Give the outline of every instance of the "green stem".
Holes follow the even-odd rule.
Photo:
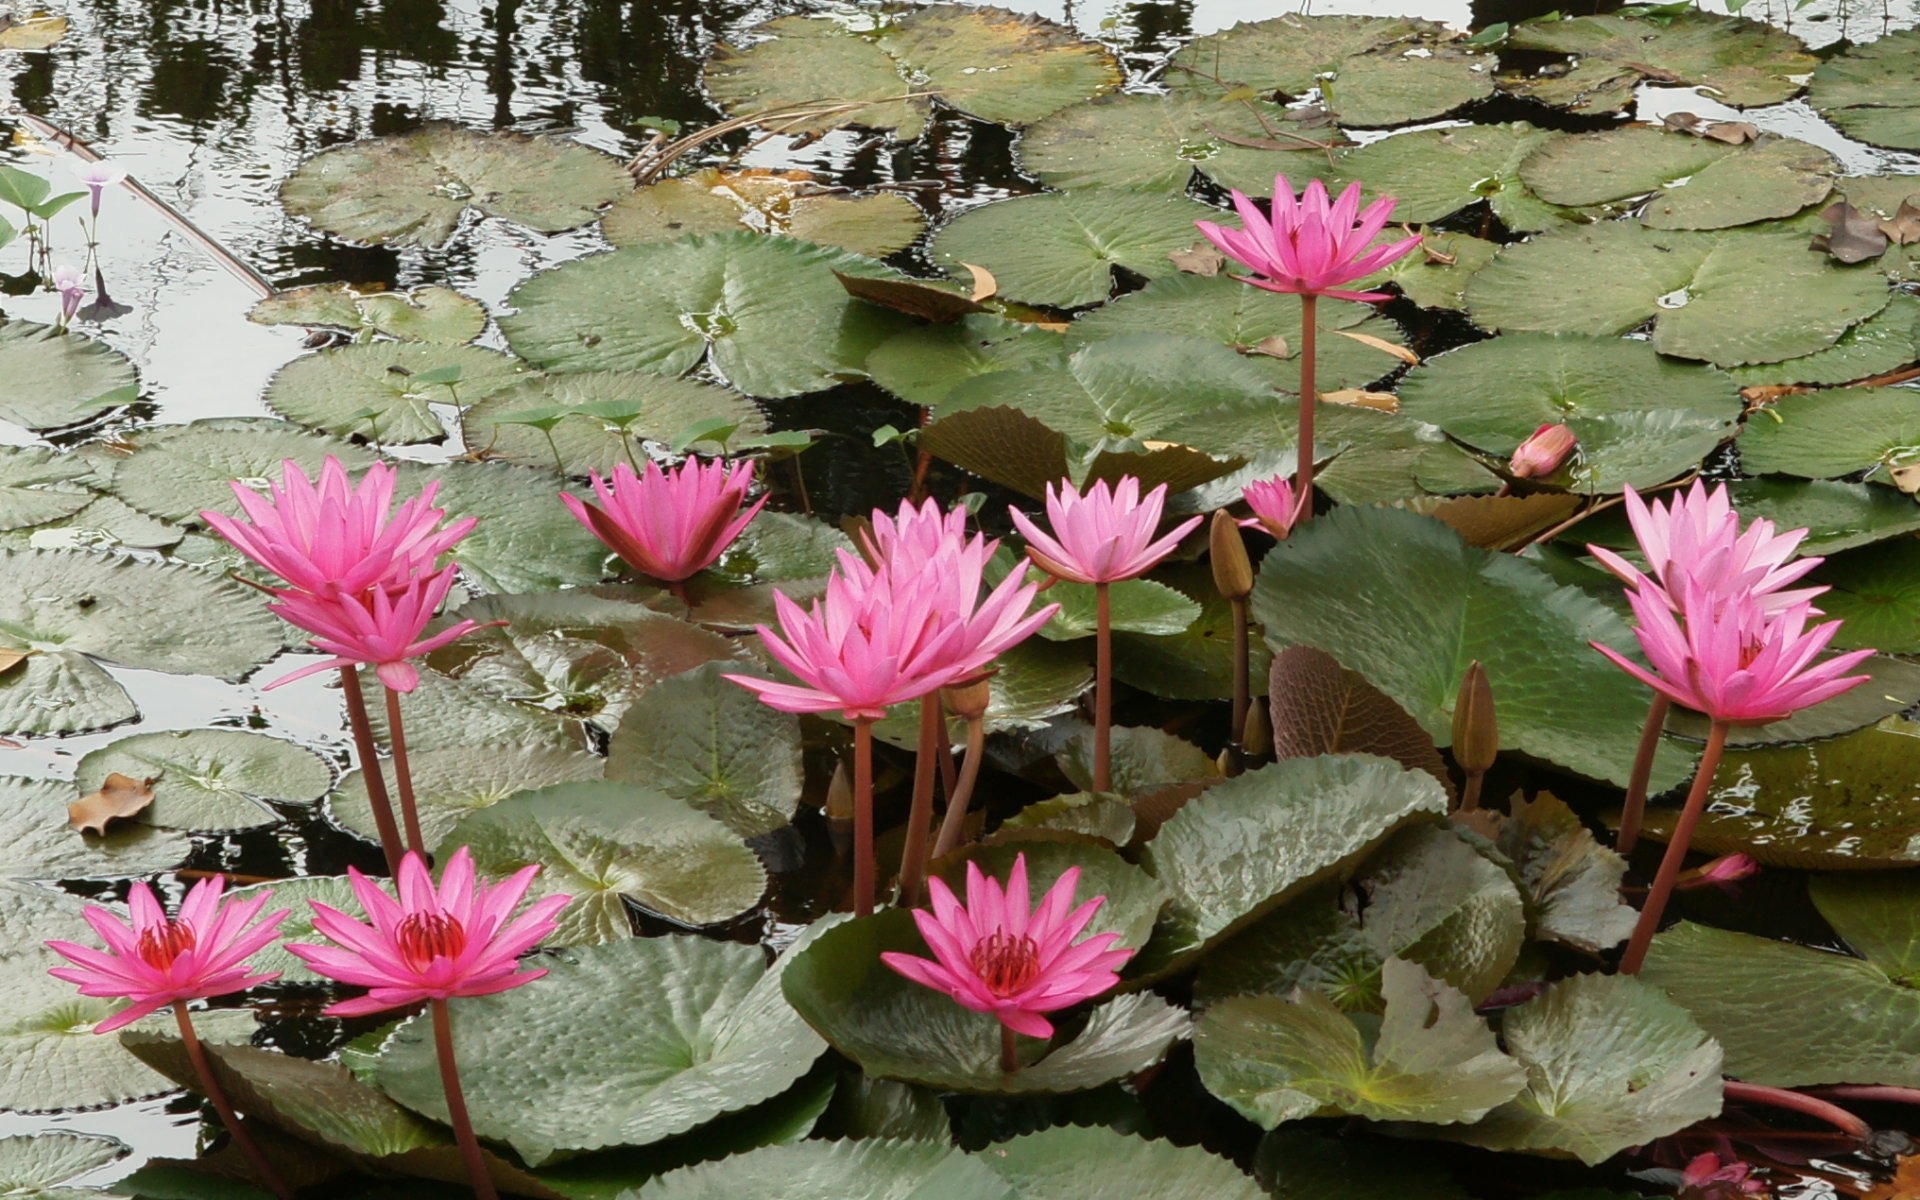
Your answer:
[[[340,668],[342,686],[359,764],[390,875],[397,878],[404,850],[374,739],[362,689],[358,664],[348,664]]]
[[[397,785],[408,848],[425,859],[427,852],[418,818],[417,808],[404,732],[399,693],[388,687],[385,691],[386,705]]]
[[[920,716],[913,791],[900,870],[901,903],[908,906],[917,905],[926,868],[932,822],[936,766],[943,709],[937,689],[920,699]]]
[[[981,768],[985,736],[985,720],[982,716],[969,719],[967,726],[967,742],[963,762],[956,786],[950,796],[949,803],[934,848],[935,856],[947,855],[961,843],[971,796]]]
[[[1672,702],[1664,693],[1655,692],[1648,716],[1644,725],[1633,765],[1615,848],[1623,856],[1631,854],[1637,843],[1643,820],[1652,765],[1665,725]]]
[[[1314,458],[1314,427],[1318,396],[1316,384],[1317,295],[1301,294],[1302,343],[1300,359],[1299,421],[1297,441],[1297,464],[1295,485],[1296,505],[1296,528],[1311,519],[1313,512]]]
[[[1634,976],[1639,972],[1679,875],[1694,831],[1705,809],[1715,775],[1730,732],[1730,724],[1715,719],[1692,786],[1636,925],[1620,966],[1621,973]]]
[[[483,1200],[498,1200],[498,1193],[491,1179],[482,1150],[473,1129],[455,1059],[449,1010],[445,999],[431,1000],[431,1018],[443,1088],[449,1112],[450,1123],[463,1158],[476,1196]]]
[[[854,759],[855,853],[854,876],[854,911],[857,918],[872,914],[875,897],[875,868],[872,767],[873,749],[872,719],[854,721],[855,740]]]
[[[1095,792],[1111,791],[1112,641],[1111,634],[1110,585],[1105,582],[1095,583],[1097,617],[1094,746],[1092,787]]]
[[[271,1165],[243,1127],[224,1090],[218,1082],[206,1052],[194,1030],[186,1001],[177,999],[172,1006],[185,1051],[207,1097],[226,1128],[258,1177],[281,1200],[292,1200],[294,1193]]]

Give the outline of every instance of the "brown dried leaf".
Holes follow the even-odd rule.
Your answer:
[[[1920,1200],[1920,1154],[1900,1158],[1893,1178],[1876,1184],[1864,1193],[1862,1200]]]
[[[1269,699],[1275,758],[1284,759],[1332,753],[1369,753],[1391,758],[1409,769],[1425,770],[1439,780],[1452,798],[1455,788],[1432,738],[1411,715],[1355,671],[1345,669],[1332,656],[1316,648],[1295,645],[1275,655],[1270,672]]]
[[[1283,359],[1290,357],[1291,351],[1285,336],[1275,334],[1266,338],[1248,348],[1249,353]]]
[[[1759,137],[1761,131],[1753,123],[1734,121],[1719,121],[1702,131],[1703,137],[1729,144],[1737,145],[1753,141]]]
[[[1910,495],[1920,492],[1920,462],[1901,466],[1889,468],[1890,479],[1901,492]]]
[[[29,652],[10,649],[0,649],[0,674],[4,674],[26,661],[29,656]]]
[[[1470,545],[1493,550],[1501,550],[1522,544],[1564,520],[1579,507],[1580,498],[1566,493],[1542,492],[1524,496],[1464,496],[1448,500],[1435,507],[1429,514],[1455,530]]]
[[[973,275],[973,287],[970,299],[977,303],[984,302],[997,294],[998,285],[995,276],[985,268],[971,263],[960,263]]]
[[[1879,228],[1892,242],[1903,245],[1920,242],[1920,206],[1914,202],[1920,198],[1920,192],[1903,200],[1897,213],[1891,218],[1879,223]]]
[[[1398,399],[1394,393],[1373,392],[1360,389],[1343,389],[1320,393],[1320,399],[1325,402],[1391,413],[1398,413]]]
[[[835,271],[835,275],[849,294],[859,299],[937,323],[949,323],[971,313],[986,311],[985,306],[973,299],[953,291],[926,283],[855,276]]]
[[[1669,114],[1661,120],[1663,127],[1671,132],[1700,134],[1701,118],[1694,113],[1682,111]]]
[[[133,817],[148,807],[154,800],[153,786],[158,777],[139,780],[117,773],[110,773],[99,790],[69,805],[69,826],[77,832],[104,835],[110,822]]]
[[[1411,349],[1372,335],[1346,330],[1334,330],[1335,333],[1395,357],[1408,364],[1417,366],[1420,362],[1418,355]]]
[[[1833,228],[1830,234],[1814,235],[1811,248],[1825,251],[1836,260],[1850,265],[1878,257],[1889,247],[1889,239],[1876,220],[1843,201],[1830,206],[1819,215]]]
[[[1212,244],[1202,239],[1186,249],[1170,252],[1167,257],[1179,271],[1207,277],[1217,276],[1224,268],[1226,259]]]

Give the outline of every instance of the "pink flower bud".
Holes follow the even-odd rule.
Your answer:
[[[1577,443],[1571,430],[1563,424],[1543,424],[1514,451],[1509,464],[1509,471],[1516,478],[1539,478],[1551,475],[1561,467]]]

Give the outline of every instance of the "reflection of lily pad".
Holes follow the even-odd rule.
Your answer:
[[[70,425],[94,417],[106,409],[130,403],[139,398],[133,362],[106,343],[74,333],[62,333],[47,325],[21,320],[0,322],[0,377],[8,381],[0,397],[0,418],[36,430]]]
[[[1395,197],[1394,220],[1415,223],[1436,221],[1484,199],[1496,217],[1515,232],[1529,232],[1551,227],[1570,214],[1530,193],[1518,170],[1531,152],[1554,137],[1553,132],[1519,122],[1505,125],[1474,125],[1417,131],[1380,139],[1342,153],[1337,164],[1342,179],[1363,181],[1369,193]]]
[[[362,291],[347,283],[306,286],[282,291],[255,304],[248,314],[249,321],[270,325],[286,324],[335,330],[357,336],[380,334],[401,340],[456,345],[472,341],[486,329],[487,311],[480,302],[444,286],[424,286],[408,292]]]
[[[644,464],[647,457],[641,441],[667,443],[703,424],[720,421],[733,427],[731,437],[753,437],[767,432],[767,421],[757,405],[735,392],[708,383],[637,372],[582,372],[558,375],[535,375],[494,393],[465,411],[462,417],[463,436],[469,449],[531,466],[554,467],[556,453],[567,474],[578,476],[593,470],[608,474],[617,464]],[[702,454],[721,450],[717,438],[702,438],[689,445]]]
[[[431,123],[404,135],[351,142],[310,157],[282,184],[281,199],[288,211],[343,239],[403,246],[439,246],[451,236],[469,208],[550,234],[595,220],[599,209],[628,190],[630,182],[614,157],[574,142],[507,132],[481,133],[447,123]]]
[[[1506,45],[1512,49],[1573,55],[1575,62],[1569,70],[1546,71],[1508,83],[1509,89],[1546,103],[1589,113],[1611,113],[1626,107],[1632,100],[1636,86],[1645,81],[1706,86],[1723,103],[1741,107],[1770,104],[1788,99],[1800,90],[1800,80],[1818,65],[1794,36],[1757,21],[1696,11],[1643,16],[1605,15],[1528,21],[1514,26]]]
[[[1022,165],[1048,185],[1065,191],[1100,186],[1184,192],[1196,168],[1224,186],[1262,197],[1270,193],[1275,175],[1284,173],[1296,188],[1327,171],[1326,146],[1343,144],[1346,138],[1332,125],[1311,126],[1289,119],[1282,107],[1257,100],[1234,101],[1199,91],[1173,95],[1121,94],[1063,110],[1027,129],[1017,146]]]
[[[788,236],[873,257],[884,257],[910,245],[924,228],[924,217],[913,201],[895,191],[847,196],[823,187],[809,187],[806,173],[751,169],[730,171],[708,168],[637,189],[622,198],[609,209],[601,228],[615,247],[671,240],[696,234],[730,232],[742,227],[766,234]]]
[[[323,760],[309,750],[294,743],[248,731],[231,729],[199,729],[138,734],[112,743],[83,757],[76,770],[77,788],[84,793],[99,788],[111,772],[139,779],[153,778],[154,801],[138,818],[150,825],[203,832],[256,827],[278,823],[279,815],[266,804],[309,805],[317,801],[331,783],[331,772]]]
[[[384,341],[339,347],[296,359],[275,374],[263,398],[268,407],[287,419],[339,436],[357,436],[375,443],[401,444],[442,439],[446,431],[431,405],[462,407],[510,386],[526,372],[523,364],[496,351],[466,346]]]
[[[1907,28],[1855,46],[1821,64],[1811,79],[1808,102],[1848,136],[1876,145],[1909,150],[1920,150],[1920,97],[1914,93],[1913,82],[1920,74],[1920,32]]]

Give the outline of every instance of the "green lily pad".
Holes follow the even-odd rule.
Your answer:
[[[450,462],[443,465],[398,464],[396,494],[417,494],[433,478],[442,483],[436,502],[451,518],[476,517],[477,526],[450,554],[466,576],[493,592],[533,591],[595,582],[603,578],[607,549],[557,498],[565,481],[553,472],[498,463]]]
[[[667,443],[698,426],[720,421],[732,427],[732,436],[754,437],[768,432],[766,418],[754,402],[730,390],[694,380],[634,372],[583,372],[528,377],[479,401],[463,413],[461,426],[467,447],[517,463],[559,469],[574,477],[596,470],[607,475],[619,464],[644,464],[647,456],[641,442]],[[688,448],[710,453],[724,449],[719,438],[700,438]]]
[[[1220,772],[1212,756],[1193,743],[1152,726],[1118,726],[1111,731],[1111,792],[1127,796],[1143,795],[1181,783],[1218,780]],[[1091,736],[1079,736],[1071,740],[1056,760],[1063,774],[1079,789],[1090,790],[1092,774]]]
[[[1179,1146],[1101,1126],[1062,1125],[999,1142],[977,1158],[1014,1186],[1016,1195],[1060,1200],[1260,1200],[1265,1194],[1256,1182],[1232,1163],[1197,1146]]]
[[[523,703],[512,693],[494,689],[491,679],[455,679],[423,664],[417,689],[402,699],[404,727],[410,752],[415,760],[440,750],[479,753],[489,746],[523,746],[544,751],[579,752],[588,748],[589,736],[586,727],[560,704],[550,708],[537,703]],[[374,672],[361,672],[361,684],[378,744],[390,748],[391,742],[385,711],[385,690]],[[367,822],[354,827],[372,831],[371,816],[355,804],[348,811],[358,811],[352,820]],[[342,782],[343,793],[354,778],[351,772]],[[454,815],[464,815],[464,809],[455,804]],[[552,780],[531,780],[529,786]]]
[[[1819,912],[1853,949],[1895,981],[1911,987],[1920,979],[1920,895],[1908,877],[1901,873],[1866,875],[1852,874],[1818,876],[1809,881],[1809,894]]]
[[[157,427],[128,435],[131,451],[115,466],[110,491],[132,507],[164,520],[197,523],[202,508],[237,516],[240,510],[230,485],[236,480],[262,494],[281,478],[283,461],[293,459],[310,478],[317,475],[327,455],[335,456],[351,471],[371,465],[378,458],[372,451],[280,420],[252,418],[214,418],[181,425]]]
[[[1163,698],[1197,700],[1231,698],[1234,666],[1232,606],[1214,588],[1210,571],[1179,569],[1161,572],[1166,583],[1197,605],[1198,615],[1179,630],[1171,633],[1116,632],[1114,643],[1114,675],[1120,682]],[[1261,639],[1253,637],[1249,646],[1249,679],[1258,680],[1267,672],[1272,658]]]
[[[941,1143],[912,1140],[865,1139],[836,1141],[808,1141],[763,1148],[678,1170],[651,1181],[633,1195],[634,1200],[734,1200],[749,1196],[779,1196],[784,1200],[841,1200],[856,1195],[865,1200],[1015,1200],[1011,1185],[982,1162]]]
[[[759,837],[791,822],[803,788],[800,723],[795,716],[768,708],[747,690],[721,677],[735,664],[708,663],[660,682],[628,708],[608,746],[607,773],[611,780],[641,785],[675,798],[719,820],[740,837]]]
[[[356,436],[375,443],[400,444],[441,440],[447,432],[431,405],[459,408],[514,385],[525,373],[524,364],[496,351],[461,345],[384,341],[342,346],[292,360],[270,380],[264,399],[268,407],[285,418],[341,437]]]
[[[1358,281],[1355,286],[1372,289],[1388,283],[1395,284],[1409,300],[1424,307],[1458,310],[1465,308],[1465,290],[1472,275],[1492,261],[1499,248],[1496,243],[1457,232],[1424,228],[1418,231],[1422,238],[1421,248],[1398,260],[1382,271]]]
[[[1091,793],[1085,791],[1056,796],[1030,804],[1001,823],[998,829],[1012,833],[1025,830],[1066,832],[1102,841],[1117,847],[1127,845],[1133,838],[1137,825],[1133,808],[1123,797],[1110,793]]]
[[[69,782],[0,775],[0,875],[0,879],[57,881],[61,880],[138,878],[167,870],[185,861],[193,846],[186,834],[125,821],[111,826],[105,836],[84,834],[68,827],[67,806],[79,796]]]
[[[92,467],[79,457],[39,447],[7,447],[0,450],[0,530],[26,529],[73,516],[92,504],[98,494],[89,486],[95,475]]]
[[[1597,779],[1624,783],[1646,714],[1646,690],[1589,648],[1590,640],[1626,647],[1632,636],[1618,615],[1576,589],[1557,586],[1539,567],[1513,556],[1472,548],[1440,522],[1400,511],[1341,507],[1279,543],[1262,564],[1251,606],[1274,647],[1302,644],[1320,647],[1402,705],[1441,745],[1450,741],[1453,703],[1467,663],[1479,659],[1488,673],[1499,719],[1502,746]],[[1684,755],[1666,746],[1654,765],[1655,792],[1672,786],[1685,776]],[[1353,596],[1367,597],[1361,608],[1347,602]]]
[[[110,495],[100,495],[71,516],[26,529],[12,530],[0,535],[0,542],[13,548],[61,550],[85,549],[99,551],[173,549],[189,535],[183,526],[155,519]]]
[[[1662,989],[1725,1045],[1727,1073],[1761,1086],[1788,1087],[1833,1083],[1920,1085],[1920,992],[1895,979],[1881,964],[1843,954],[1683,922],[1655,938],[1641,978]]]
[[[1257,22],[1245,22],[1188,43],[1172,60],[1168,78],[1176,89],[1241,85],[1295,99],[1317,88],[1324,104],[1343,126],[1383,126],[1436,117],[1493,91],[1493,64],[1440,23],[1412,18],[1289,14]]]
[[[1649,982],[1630,976],[1583,974],[1556,981],[1535,999],[1505,1012],[1500,1029],[1507,1051],[1527,1070],[1527,1085],[1516,1099],[1493,1110],[1476,1125],[1438,1129],[1433,1133],[1490,1149],[1573,1156],[1592,1166],[1623,1150],[1670,1134],[1721,1112],[1722,1048],[1680,1007]],[[1769,986],[1775,1001],[1781,994],[1777,982]]]
[[[1864,379],[1889,372],[1920,359],[1920,298],[1898,292],[1884,310],[1847,330],[1832,346],[1809,355],[1776,363],[1736,368],[1730,373],[1741,386],[1777,384],[1829,385]],[[1756,430],[1768,419],[1763,412],[1753,424]]]
[[[1728,366],[1783,361],[1831,347],[1846,330],[1883,309],[1891,298],[1880,272],[1837,266],[1825,257],[1807,253],[1805,235],[1787,230],[1657,231],[1636,223],[1616,221],[1560,230],[1505,248],[1467,284],[1467,308],[1475,323],[1492,330],[1616,335],[1654,320],[1652,344],[1660,353]],[[1770,297],[1794,296],[1795,321],[1778,322]],[[1567,279],[1586,280],[1579,290],[1566,287]]]
[[[27,320],[0,321],[0,373],[9,381],[5,397],[0,397],[0,418],[36,430],[72,425],[139,399],[134,363],[104,342]]]
[[[1200,606],[1180,591],[1143,577],[1109,585],[1110,629],[1156,636],[1174,635],[1185,631],[1199,616]],[[1048,640],[1069,641],[1095,636],[1097,629],[1097,589],[1092,585],[1061,582],[1046,590],[1045,601],[1060,604],[1062,609],[1038,632]]]
[[[1397,202],[1392,214],[1396,221],[1419,223],[1435,222],[1479,201],[1486,201],[1494,215],[1512,231],[1529,232],[1550,228],[1576,215],[1531,193],[1520,177],[1521,163],[1556,135],[1523,122],[1495,125],[1472,125],[1416,131],[1380,139],[1341,153],[1336,167],[1342,180],[1363,180],[1370,195],[1392,196]]]
[[[446,122],[434,122],[402,135],[347,143],[310,157],[281,185],[280,198],[287,211],[344,240],[435,248],[450,239],[469,209],[549,234],[593,222],[601,208],[629,190],[630,182],[617,159],[579,143],[507,132],[480,133]]]
[[[556,372],[639,371],[670,376],[684,375],[704,361],[729,383],[752,396],[782,397],[818,390],[860,375],[867,352],[909,323],[907,317],[851,298],[834,272],[867,278],[901,278],[873,260],[791,239],[765,237],[743,231],[644,245],[578,260],[531,277],[508,296],[518,312],[500,321],[512,349],[538,366]]]
[[[1644,81],[1709,87],[1715,99],[1738,108],[1786,101],[1800,90],[1800,81],[1818,65],[1797,38],[1774,27],[1744,18],[1685,11],[1644,16],[1609,15],[1527,21],[1513,27],[1506,44],[1511,49],[1567,54],[1576,58],[1570,70],[1546,71],[1503,83],[1508,89],[1545,103],[1597,114],[1616,112],[1632,103],[1635,88]]]
[[[310,805],[318,801],[333,780],[329,766],[311,750],[281,739],[235,729],[199,729],[141,734],[123,738],[86,755],[76,767],[76,787],[81,794],[97,790],[111,772],[153,781],[154,801],[137,818],[149,825],[202,832],[229,831],[273,825],[281,818],[268,804]]]
[[[463,845],[471,848],[480,873],[501,878],[534,863],[542,867],[529,892],[531,898],[564,893],[573,899],[559,916],[554,944],[575,945],[621,940],[633,935],[626,902],[684,925],[701,926],[722,922],[753,908],[766,889],[767,876],[757,857],[725,825],[676,797],[646,786],[608,782],[564,783],[518,794],[464,817],[442,840],[436,856],[442,859]]]
[[[777,1096],[802,1077],[825,1047],[786,1004],[779,989],[792,952],[768,970],[760,948],[685,936],[663,936],[549,953],[542,963],[550,974],[535,984],[499,994],[452,1001],[453,1039],[476,1132],[508,1143],[535,1167],[565,1151],[648,1145]],[[402,1026],[382,1045],[376,1075],[381,1089],[415,1110],[443,1120],[447,1112],[428,1022],[424,1015]],[[591,1070],[567,1070],[567,1063],[591,1064]]]
[[[1314,1115],[1345,1115],[1436,1124],[1471,1123],[1517,1095],[1526,1081],[1521,1065],[1500,1052],[1491,1029],[1474,1013],[1469,999],[1409,962],[1389,958],[1383,966],[1384,1016],[1376,1020],[1350,1017],[1317,991],[1301,990],[1291,997],[1241,996],[1220,1001],[1199,1018],[1194,1031],[1196,1066],[1207,1089],[1264,1129]]]
[[[1812,107],[1848,136],[1874,145],[1920,151],[1920,102],[1910,86],[1920,69],[1920,33],[1907,28],[1858,45],[1820,64],[1810,80],[1808,100]]]
[[[1574,433],[1578,445],[1569,471],[1574,490],[1610,494],[1629,486],[1647,488],[1684,473],[1736,432],[1742,404],[1733,380],[1717,369],[1665,359],[1646,343],[1629,339],[1542,334],[1513,334],[1468,345],[1435,358],[1408,373],[1398,390],[1403,415],[1436,425],[1456,439],[1505,459],[1541,424],[1564,424]]]
[[[96,1200],[105,1194],[91,1187],[61,1187],[67,1180],[109,1165],[131,1152],[125,1144],[113,1138],[63,1132],[50,1132],[37,1135],[17,1135],[0,1138],[0,1194],[41,1200]]]
[[[444,286],[422,286],[407,292],[366,291],[344,282],[287,289],[256,303],[248,313],[248,320],[265,325],[292,325],[339,331],[358,338],[382,335],[404,341],[416,341],[459,346],[477,339],[487,326],[487,311],[479,301]]]
[[[907,980],[879,961],[881,951],[925,954],[925,945],[907,909],[893,909],[833,925],[797,954],[784,982],[788,1002],[829,1042],[869,1074],[957,1092],[1010,1095],[1084,1091],[1150,1068],[1186,1033],[1187,1015],[1148,992],[1119,996],[1091,1009],[1081,1029],[1061,1020],[1063,1043],[1052,1047],[1024,1038],[1020,1044],[1021,1069],[1011,1073],[1000,1070],[1000,1026],[994,1018],[961,1007],[947,996]]]
[[[1162,826],[1143,852],[1141,864],[1170,887],[1174,897],[1151,944],[1128,967],[1128,975],[1144,983],[1181,969],[1218,942],[1346,866],[1419,814],[1445,812],[1447,794],[1430,776],[1371,755],[1332,755],[1273,763],[1217,785],[1187,803]]]
[[[1853,551],[1831,557],[1813,572],[1810,581],[1830,588],[1817,602],[1829,617],[1844,621],[1832,644],[1839,649],[1872,647],[1892,654],[1920,654],[1920,541],[1909,538],[1895,540],[1867,550]]]
[[[1863,473],[1890,472],[1920,463],[1920,393],[1908,388],[1841,388],[1821,392],[1783,396],[1749,422],[1739,441],[1743,468],[1754,473],[1777,473],[1820,479]]]
[[[1280,106],[1256,99],[1239,100],[1195,90],[1171,95],[1124,93],[1062,110],[1027,129],[1016,146],[1022,166],[1048,186],[1064,191],[1096,187],[1185,193],[1196,169],[1226,187],[1262,197],[1271,193],[1275,174],[1285,173],[1296,186],[1327,171],[1326,150],[1347,141],[1335,127],[1297,122]]]
[[[907,403],[937,408],[957,385],[976,376],[1045,364],[1057,364],[1070,351],[1065,339],[1053,332],[988,314],[970,314],[950,323],[925,325],[903,331],[880,345],[868,356],[865,366],[873,381]]]
[[[1522,886],[1535,935],[1596,954],[1626,941],[1637,920],[1637,911],[1619,899],[1627,864],[1621,856],[1600,845],[1573,810],[1551,793],[1541,792],[1532,800],[1514,796],[1506,814],[1484,809],[1455,818],[1488,838],[1513,865]]]
[[[1570,205],[1620,204],[1651,194],[1640,219],[1655,229],[1717,229],[1790,216],[1827,197],[1839,166],[1829,153],[1805,142],[1770,136],[1741,147],[1649,126],[1634,127],[1558,137],[1537,148],[1520,167],[1520,175],[1530,189],[1549,202]]]
[[[1312,647],[1295,645],[1273,655],[1267,685],[1274,758],[1303,758],[1330,753],[1364,753],[1389,758],[1408,768],[1426,771],[1453,797],[1454,783],[1430,736],[1411,715],[1355,671],[1345,669],[1331,655]]]
[[[1000,9],[934,4],[875,22],[857,18],[789,16],[753,28],[760,40],[741,49],[724,43],[717,47],[702,76],[707,91],[730,115],[743,116],[804,107],[839,106],[812,119],[781,119],[778,126],[787,132],[818,131],[851,125],[891,131],[903,141],[919,137],[935,101],[986,121],[1018,126],[1032,123],[1061,108],[1116,89],[1122,78],[1110,52],[1054,23]]]
[[[1737,147],[1716,140],[1663,130],[1659,126],[1634,125],[1598,132],[1552,136],[1536,146],[1520,167],[1520,177],[1542,200],[1575,208],[1624,202],[1659,191],[1672,181],[1690,179],[1711,165],[1738,152]]]
[[[1810,530],[1800,549],[1803,554],[1830,554],[1920,531],[1920,503],[1888,486],[1823,480],[1749,479],[1730,484],[1729,492],[1742,519],[1767,518],[1783,529],[1804,528]]]
[[[213,675],[233,682],[279,651],[281,639],[277,621],[250,591],[228,581],[184,567],[109,558],[81,551],[0,551],[0,648],[27,655],[26,662],[0,674],[0,730],[30,733],[64,733],[111,724],[134,715],[131,701],[95,660],[136,669]]]
[[[464,817],[520,793],[553,784],[592,781],[602,777],[603,760],[582,750],[539,745],[468,742],[457,745],[409,752],[409,759],[422,838],[429,844],[438,844]],[[372,842],[380,840],[361,771],[348,772],[326,803],[329,816],[338,824]],[[415,725],[408,725],[410,747],[418,741]],[[406,700],[409,722],[414,697]]]
[[[278,972],[280,983],[330,985],[330,980],[314,972],[300,959],[284,949],[287,942],[325,944],[325,938],[316,932],[313,923],[314,913],[308,902],[316,901],[350,914],[358,914],[362,909],[346,875],[321,875],[293,877],[231,890],[228,894],[240,901],[271,891],[266,912],[285,908],[289,913],[278,926],[279,938],[251,957],[250,963],[256,970]]]
[[[1115,266],[1147,278],[1176,273],[1168,254],[1190,248],[1200,237],[1193,221],[1221,217],[1220,211],[1181,196],[1096,188],[1085,192],[1030,195],[979,206],[963,213],[937,232],[929,254],[934,263],[956,277],[967,278],[965,263],[982,267],[994,274],[1002,298],[1032,304],[1069,308],[1101,303],[1112,293]]]
[[[637,189],[620,198],[608,211],[601,229],[616,248],[669,240],[697,234],[720,233],[745,228],[768,235],[787,236],[880,259],[911,245],[925,228],[925,217],[911,199],[894,191],[852,196],[812,184],[805,173],[753,169],[726,171],[704,167],[692,173]]]

